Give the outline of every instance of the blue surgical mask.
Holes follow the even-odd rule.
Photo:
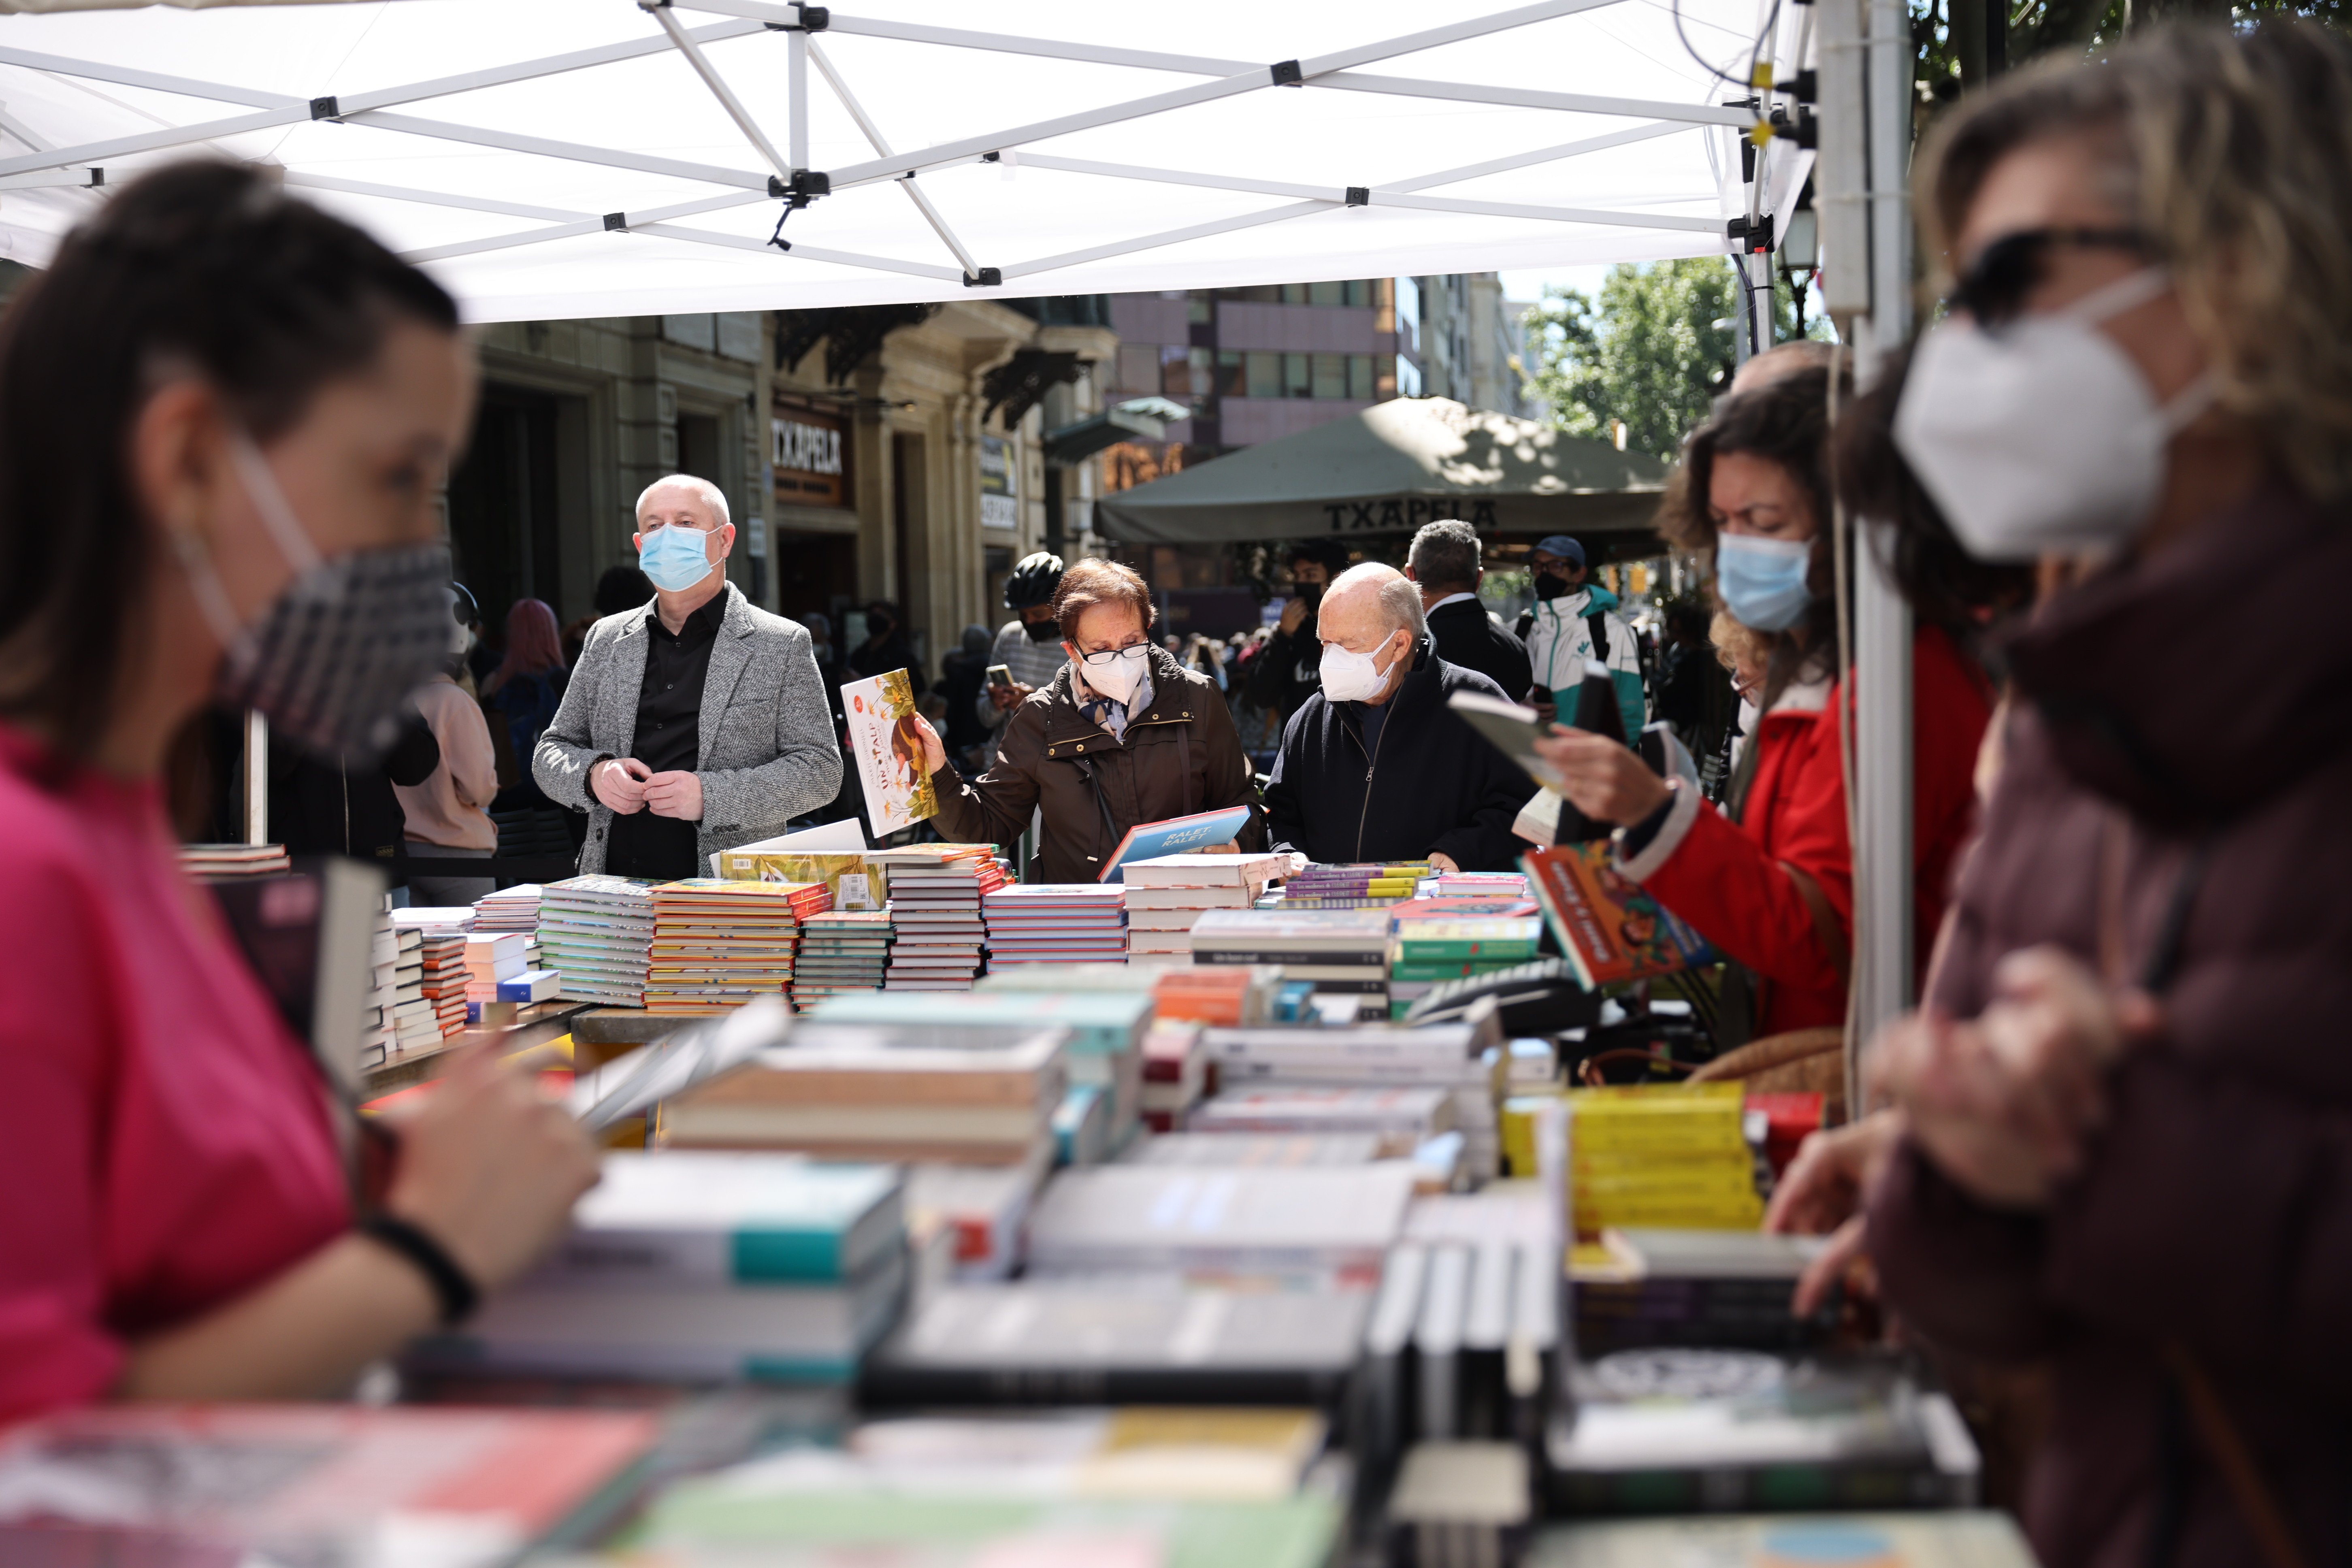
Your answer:
[[[713,568],[708,556],[706,542],[709,535],[698,530],[680,524],[669,524],[645,535],[638,566],[657,589],[677,593],[699,584]]]
[[[1740,623],[1757,631],[1782,631],[1797,625],[1813,598],[1807,583],[1811,553],[1811,542],[1770,539],[1725,533],[1718,537],[1717,553],[1717,588],[1727,609]]]

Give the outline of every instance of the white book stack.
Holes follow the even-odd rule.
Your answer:
[[[387,912],[378,912],[372,939],[372,969],[370,998],[363,1011],[360,1064],[364,1068],[381,1067],[391,1058],[395,1043],[392,1017],[397,1000],[398,939]]]
[[[541,956],[535,936],[542,889],[539,884],[524,884],[493,892],[475,903],[476,917],[471,931],[478,934],[519,932],[524,936],[527,967],[539,968]]]
[[[394,927],[393,933],[392,1006],[385,1017],[391,1026],[394,1054],[441,1044],[441,1022],[431,1003],[425,999],[425,932]]]
[[[499,983],[518,978],[527,971],[526,941],[520,932],[503,932],[486,935],[477,932],[467,936],[465,953],[467,973],[466,998],[471,1009],[498,1000]]]
[[[1033,1277],[1124,1272],[1309,1277],[1341,1285],[1369,1288],[1378,1279],[1387,1250],[1400,1237],[1415,1181],[1412,1168],[1399,1161],[1364,1166],[1240,1169],[1116,1164],[1065,1172],[1048,1184],[1031,1219],[1028,1268]]]
[[[1207,1029],[1202,1047],[1227,1097],[1243,1090],[1415,1089],[1441,1092],[1447,1103],[1432,1132],[1460,1132],[1465,1173],[1481,1181],[1494,1178],[1500,1167],[1499,1102],[1507,1089],[1503,1048],[1490,1043],[1487,1026],[1462,1024],[1412,1028],[1379,1023],[1319,1029],[1276,1028]],[[1218,1110],[1213,1100],[1186,1122],[1193,1130],[1244,1131],[1226,1121],[1244,1114],[1238,1104]],[[1261,1122],[1247,1131],[1341,1131],[1339,1127],[1275,1127],[1262,1123],[1276,1110],[1253,1101]],[[1392,1127],[1348,1129],[1402,1135]],[[1293,1108],[1307,1117],[1313,1108],[1302,1102]],[[1342,1114],[1338,1101],[1328,1114]]]
[[[1275,880],[1289,872],[1294,858],[1286,852],[1179,854],[1128,862],[1122,868],[1129,955],[1164,954],[1190,956],[1189,933],[1202,913],[1213,909],[1249,909]]]

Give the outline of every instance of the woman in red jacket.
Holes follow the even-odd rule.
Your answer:
[[[1750,992],[1748,1031],[1727,1007],[1724,1043],[1843,1021],[1853,915],[1853,877],[1836,715],[1841,699],[1826,471],[1828,370],[1809,368],[1727,398],[1690,438],[1661,515],[1660,527],[1678,547],[1716,555],[1717,594],[1736,619],[1773,639],[1759,726],[1720,812],[1612,740],[1565,729],[1538,747],[1562,773],[1567,798],[1591,818],[1617,824],[1616,864],[1736,962],[1738,975],[1728,993]],[[1923,956],[1938,924],[1950,868],[1971,822],[1973,763],[1990,709],[1989,683],[1943,628],[1924,626],[1914,643],[1915,925]]]

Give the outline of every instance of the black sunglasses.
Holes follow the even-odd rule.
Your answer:
[[[2128,250],[2147,257],[2157,249],[2149,237],[2136,229],[2050,226],[2009,234],[1987,246],[1957,281],[1946,302],[1949,310],[1966,310],[1980,326],[1998,327],[2014,321],[2022,310],[2024,299],[2042,279],[2048,252],[2061,246]]]

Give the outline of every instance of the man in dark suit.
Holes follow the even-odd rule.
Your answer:
[[[1471,525],[1455,520],[1425,524],[1416,534],[1410,548],[1405,574],[1419,588],[1430,633],[1439,657],[1448,663],[1476,670],[1491,678],[1513,701],[1526,701],[1532,679],[1531,661],[1522,642],[1490,616],[1475,594],[1483,576],[1480,542]]]

